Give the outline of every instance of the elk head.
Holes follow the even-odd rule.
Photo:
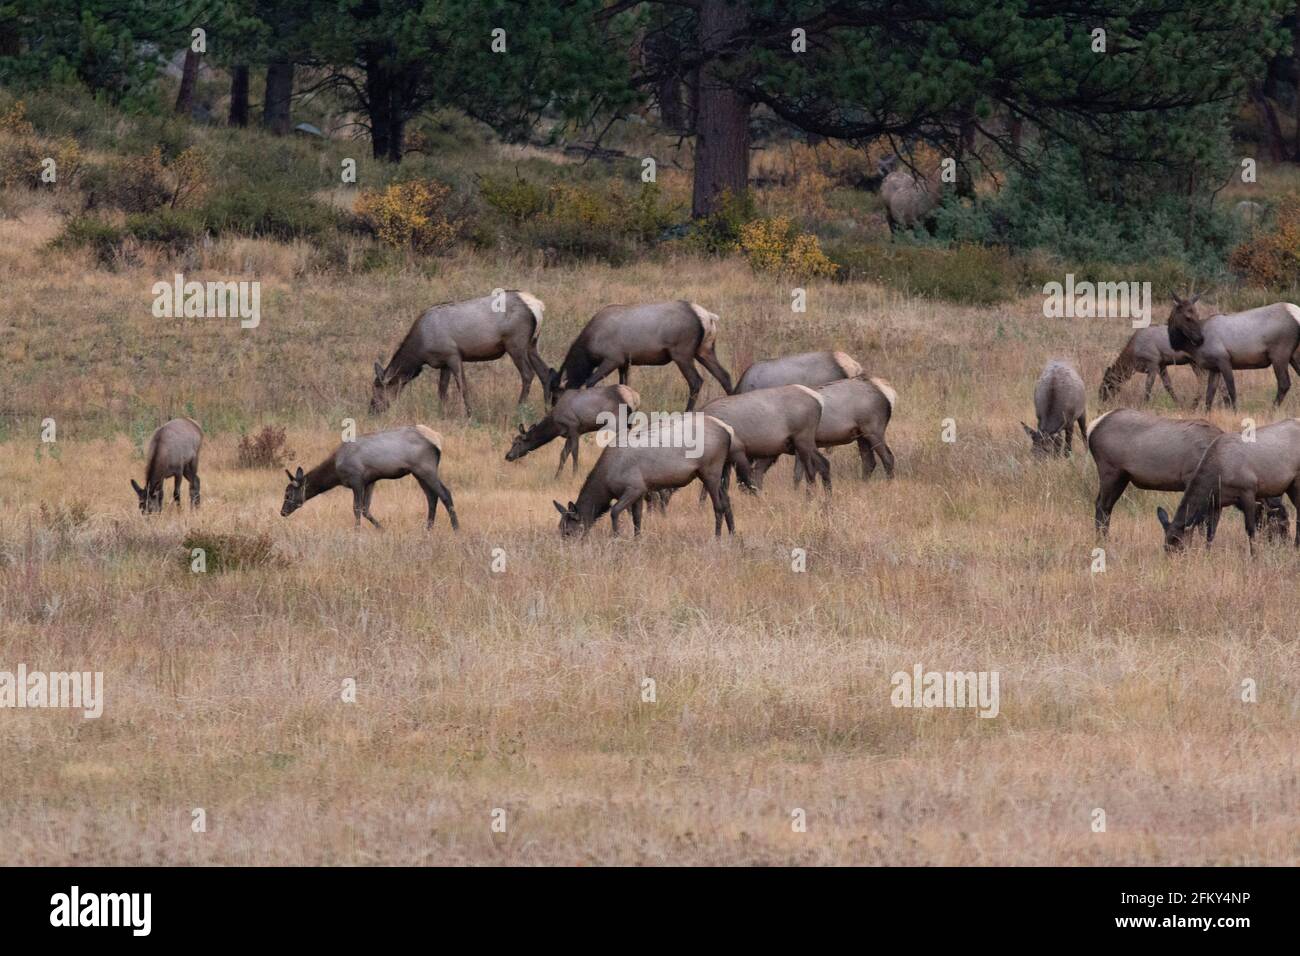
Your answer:
[[[553,501],[553,505],[560,514],[559,530],[562,537],[567,538],[578,536],[584,533],[584,526],[575,502],[570,501],[567,508],[557,501]]]
[[[374,365],[375,377],[372,386],[372,395],[369,407],[371,414],[379,414],[386,410],[396,398],[402,388],[402,381],[398,375],[389,375],[380,361],[376,361]]]
[[[1059,430],[1051,433],[1044,433],[1028,426],[1023,421],[1019,423],[1031,441],[1031,452],[1036,457],[1044,457],[1055,454],[1059,451],[1061,437]]]
[[[144,514],[160,513],[163,509],[163,489],[161,481],[150,484],[148,488],[143,488],[132,478],[130,483],[138,498],[139,511]]]
[[[1173,292],[1174,306],[1167,321],[1168,332],[1171,346],[1176,350],[1190,353],[1204,343],[1197,304],[1202,294],[1196,294],[1184,300]]]
[[[531,429],[526,429],[522,423],[518,425],[518,431],[514,437],[511,447],[505,456],[505,460],[514,461],[526,455],[537,446],[531,442]]]
[[[298,467],[295,474],[284,470],[290,481],[285,490],[284,499],[281,511],[281,516],[287,516],[303,506],[306,499],[305,495],[306,491],[304,473],[302,468]]]

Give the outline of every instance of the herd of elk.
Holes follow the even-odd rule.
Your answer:
[[[611,427],[617,430],[569,506],[557,504],[563,534],[584,533],[607,511],[616,532],[620,513],[630,509],[639,534],[645,500],[665,504],[672,491],[698,479],[714,507],[716,536],[724,523],[735,533],[727,479],[734,469],[742,489],[757,494],[766,470],[782,455],[794,455],[796,485],[805,474],[831,492],[830,465],[821,449],[857,443],[864,480],[875,471],[877,456],[892,479],[896,462],[885,437],[898,396],[884,379],[867,377],[858,361],[841,351],[811,352],[754,362],[734,386],[716,354],[718,317],[694,302],[680,301],[602,308],[577,335],[558,370],[548,367],[537,348],[544,304],[526,291],[499,291],[495,296],[431,307],[417,319],[387,365],[376,364],[370,410],[382,413],[426,365],[440,371],[439,398],[445,403],[448,384],[455,376],[467,414],[471,412],[463,365],[510,356],[521,376],[520,405],[526,400],[533,376],[541,378],[547,411],[539,421],[519,428],[505,459],[513,462],[558,438],[564,438],[556,478],[569,458],[577,475],[581,435]],[[1300,505],[1300,419],[1284,420],[1246,435],[1227,434],[1207,421],[1166,418],[1132,409],[1110,410],[1086,425],[1084,380],[1070,363],[1053,359],[1034,385],[1035,429],[1021,422],[1036,455],[1069,455],[1077,425],[1095,462],[1099,481],[1094,518],[1098,534],[1107,534],[1112,511],[1127,487],[1183,493],[1173,518],[1158,508],[1167,550],[1182,549],[1190,530],[1203,527],[1212,542],[1222,507],[1241,509],[1253,554],[1255,532],[1262,523],[1271,537],[1290,535],[1283,495]],[[1290,389],[1289,367],[1300,373],[1300,309],[1288,302],[1200,319],[1197,297],[1177,297],[1167,325],[1137,330],[1104,374],[1099,394],[1105,402],[1136,372],[1146,373],[1146,400],[1157,376],[1175,399],[1166,367],[1187,363],[1208,375],[1205,407],[1211,408],[1220,376],[1232,407],[1237,404],[1233,369],[1273,368],[1279,404]],[[314,469],[289,474],[281,514],[288,517],[310,499],[339,485],[352,490],[355,527],[364,519],[380,528],[369,507],[376,482],[414,476],[427,497],[429,528],[442,501],[455,531],[459,525],[450,493],[440,478],[441,436],[421,424],[372,433],[345,442]],[[164,481],[174,477],[173,499],[179,507],[181,478],[189,482],[191,507],[200,505],[198,458],[204,432],[191,418],[176,418],[157,429],[149,441],[144,486],[131,479],[142,512],[162,511]],[[688,383],[687,413],[630,427],[642,400],[627,383],[630,366],[676,364]],[[693,412],[702,383],[696,361],[711,373],[727,393]],[[620,384],[601,387],[600,381],[617,370]]]

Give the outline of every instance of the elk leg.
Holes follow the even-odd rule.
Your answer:
[[[354,528],[359,531],[363,511],[364,489],[362,486],[351,486],[354,500],[353,506],[354,514]]]
[[[554,477],[558,478],[563,471],[564,465],[569,453],[569,441],[566,437],[565,441],[562,445],[558,465]]]
[[[702,377],[696,369],[692,360],[688,359],[674,359],[675,363],[687,381],[689,392],[688,399],[685,410],[689,411],[693,410],[699,392],[703,383]]]
[[[765,473],[778,459],[773,458],[764,458],[755,460],[752,464],[752,474],[755,481],[761,487]]]
[[[798,455],[794,455],[794,460],[793,479],[794,487],[797,489],[805,477],[809,477],[809,480],[815,482],[815,478],[811,476],[806,476],[803,461]]]
[[[527,354],[527,360],[542,384],[545,405],[549,407],[551,403],[551,370],[539,353],[535,342],[530,344]]]
[[[720,478],[708,478],[701,476],[702,485],[712,502],[715,518],[715,537],[721,537],[722,523],[726,521],[729,532],[734,536],[734,520],[730,512],[729,499],[724,498],[725,493],[721,487]]]
[[[1064,428],[1063,456],[1068,458],[1072,456],[1072,444],[1073,428],[1068,422]]]
[[[1172,386],[1166,366],[1161,365],[1159,369],[1159,375],[1162,383],[1171,400],[1177,405],[1178,400]]]
[[[428,508],[426,524],[426,529],[431,529],[435,524],[438,497],[436,493],[431,485],[422,476],[416,475],[417,480],[425,494]]]
[[[697,353],[696,359],[719,383],[727,394],[733,394],[734,390],[732,384],[731,377],[714,354],[710,351]]]
[[[1151,395],[1157,374],[1154,369],[1148,369],[1147,376],[1145,385],[1144,402],[1150,403]]]
[[[572,465],[572,473],[576,476],[579,472],[580,434],[575,431],[570,434],[568,440],[570,447],[570,453]]]
[[[1296,510],[1296,526],[1295,547],[1300,550],[1300,481],[1291,483],[1286,492]]]
[[[641,533],[644,498],[637,498],[632,504],[630,508],[634,527],[634,537],[639,537]]]
[[[1286,360],[1273,364],[1273,368],[1277,381],[1277,392],[1274,403],[1275,407],[1280,405],[1290,388],[1290,376],[1288,370],[1288,366]]]
[[[457,531],[459,527],[458,521],[451,494],[447,488],[436,476],[429,481],[438,497],[442,502],[449,516],[453,531]]]
[[[1098,534],[1103,538],[1107,536],[1109,527],[1110,517],[1114,507],[1126,489],[1130,481],[1126,474],[1121,473],[1114,475],[1104,474],[1100,475],[1100,484],[1095,506],[1095,523]]]
[[[630,361],[620,366],[618,370],[619,385],[627,385],[630,371]]]
[[[1248,549],[1251,556],[1255,555],[1255,536],[1257,528],[1256,499],[1254,493],[1247,493],[1242,496],[1239,506],[1242,510],[1245,528],[1248,539]]]
[[[362,516],[374,526],[377,530],[382,530],[382,526],[370,513],[370,505],[373,494],[375,483],[373,482],[365,487],[362,503]]]
[[[602,361],[583,383],[582,387],[589,388],[593,386],[620,367],[620,363],[616,360],[607,358]]]
[[[521,377],[521,390],[516,405],[522,405],[527,399],[531,386],[534,373],[526,353],[519,353],[511,352],[510,357]]]
[[[1230,366],[1219,369],[1219,374],[1223,379],[1227,396],[1227,401],[1231,408],[1235,411],[1237,407],[1237,395],[1235,385],[1235,377]]]
[[[449,362],[449,367],[456,378],[461,395],[467,417],[472,415],[469,400],[468,390],[465,375],[464,364],[458,356]]]
[[[438,397],[440,405],[440,409],[445,406],[447,400],[450,382],[451,382],[451,369],[447,367],[441,367],[439,371]]]
[[[610,511],[610,516],[614,535],[618,535],[618,521],[621,513],[642,497],[647,492],[643,489],[630,488],[617,501]]]
[[[864,481],[870,478],[876,467],[876,457],[869,441],[864,437],[859,437],[856,441],[861,463],[862,478]]]
[[[181,502],[180,489],[182,481],[182,474],[177,474],[174,479],[173,500],[177,508],[181,508]]]
[[[186,468],[185,474],[189,487],[189,494],[190,504],[192,509],[197,509],[200,504],[200,481],[197,469],[197,461],[192,461]]]
[[[1219,373],[1217,369],[1211,369],[1207,370],[1207,377],[1205,403],[1205,409],[1208,413],[1211,409],[1217,388]]]

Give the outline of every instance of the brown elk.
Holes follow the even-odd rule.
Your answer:
[[[817,449],[817,434],[825,402],[820,392],[803,385],[787,385],[725,396],[708,403],[701,411],[728,424],[733,430],[735,443],[747,465],[759,459],[776,458],[783,454],[793,454],[810,477],[809,490],[819,475],[828,494],[831,490],[830,462]]]
[[[1174,349],[1170,342],[1168,326],[1153,325],[1134,331],[1116,359],[1104,372],[1098,395],[1100,401],[1106,402],[1113,398],[1126,381],[1136,373],[1146,374],[1144,401],[1149,402],[1157,375],[1170,397],[1176,404],[1178,400],[1166,369],[1170,366],[1190,365],[1199,379],[1203,372],[1186,353]]]
[[[1157,509],[1157,516],[1164,530],[1165,546],[1169,552],[1185,548],[1187,533],[1191,529],[1204,524],[1208,544],[1213,541],[1222,508],[1234,506],[1242,511],[1250,552],[1254,554],[1254,540],[1262,506],[1266,499],[1287,495],[1294,506],[1300,507],[1300,420],[1288,419],[1257,429],[1251,441],[1241,435],[1225,433],[1214,439],[1200,459],[1172,520],[1162,507]],[[1298,519],[1295,545],[1300,549],[1300,523]]]
[[[1211,408],[1220,376],[1224,381],[1229,403],[1234,410],[1238,402],[1233,369],[1259,369],[1272,367],[1278,387],[1274,404],[1279,405],[1290,388],[1289,366],[1300,374],[1300,363],[1295,354],[1300,338],[1300,308],[1290,303],[1278,303],[1238,313],[1215,315],[1203,321],[1199,319],[1197,307],[1199,294],[1185,300],[1174,295],[1175,304],[1168,321],[1169,340],[1174,349],[1187,353],[1197,365],[1208,373],[1205,408]]]
[[[566,390],[558,399],[555,405],[545,417],[527,429],[521,424],[510,448],[505,457],[507,461],[514,461],[562,436],[565,438],[556,473],[557,478],[563,469],[566,457],[571,456],[574,475],[579,471],[579,435],[596,431],[608,423],[607,415],[617,420],[621,406],[629,414],[636,411],[640,403],[640,395],[626,384],[582,389]]]
[[[305,474],[301,467],[290,474],[280,515],[287,516],[300,508],[309,500],[336,487],[342,486],[352,490],[355,525],[358,529],[363,517],[379,530],[383,527],[369,512],[375,482],[399,478],[413,475],[426,495],[428,510],[426,527],[433,527],[439,499],[445,505],[454,531],[459,527],[451,494],[439,477],[441,454],[441,436],[424,425],[412,425],[365,435],[343,443],[323,462]]]
[[[588,533],[596,520],[608,511],[614,535],[618,533],[618,519],[623,511],[631,509],[635,534],[640,535],[644,500],[648,495],[685,486],[698,478],[712,501],[715,518],[715,536],[720,536],[724,520],[729,533],[734,535],[734,518],[726,480],[732,466],[743,488],[753,490],[747,461],[736,453],[733,431],[727,424],[703,413],[686,413],[636,432],[626,440],[606,447],[582,486],[576,502],[570,501],[567,506],[553,502],[560,515],[559,532],[566,537]]]
[[[520,405],[526,400],[535,373],[541,380],[544,394],[548,397],[553,372],[542,359],[537,347],[545,304],[525,291],[506,290],[503,297],[496,295],[460,302],[439,304],[427,310],[413,324],[386,367],[376,361],[370,411],[377,414],[385,410],[425,366],[439,370],[438,401],[445,406],[450,380],[455,376],[467,414],[471,414],[464,364],[492,361],[508,354],[521,375]]]
[[[875,470],[877,454],[883,464],[887,478],[894,477],[895,458],[885,439],[885,432],[896,404],[897,394],[889,383],[879,378],[850,378],[823,385],[817,390],[825,402],[816,434],[816,445],[822,449],[856,442],[860,458],[863,480],[867,480]],[[754,472],[759,485],[763,475],[776,459],[765,458],[754,462]],[[799,483],[804,474],[803,466],[796,460],[795,469],[795,484]]]
[[[1112,511],[1130,483],[1139,489],[1180,493],[1185,490],[1209,446],[1224,433],[1208,421],[1166,418],[1138,410],[1120,409],[1102,414],[1088,426],[1088,447],[1098,470],[1099,488],[1095,506],[1095,524],[1100,535],[1107,535]],[[1287,534],[1286,509],[1276,497],[1266,502],[1270,537]]]
[[[925,224],[942,198],[943,184],[938,170],[927,176],[907,168],[897,168],[900,157],[893,155],[881,159],[878,169],[885,174],[879,190],[885,204],[886,216],[891,235],[902,229],[910,229],[919,224]]]
[[[849,355],[841,351],[821,351],[805,353],[757,362],[750,366],[741,376],[734,390],[737,394],[759,389],[792,384],[800,384],[815,388],[835,381],[852,378],[862,374],[862,366]]]
[[[1087,430],[1085,412],[1085,386],[1077,370],[1070,363],[1060,360],[1052,360],[1045,366],[1036,384],[1034,398],[1037,428],[1033,429],[1021,422],[1022,427],[1031,440],[1033,453],[1038,456],[1054,455],[1069,456],[1072,452],[1072,435],[1076,423],[1082,440],[1087,442]]]
[[[708,370],[729,395],[732,391],[731,377],[718,359],[715,351],[718,317],[697,304],[683,300],[650,304],[606,306],[594,315],[571,345],[560,369],[552,375],[551,401],[555,401],[561,390],[593,386],[616,370],[621,384],[627,384],[631,365],[662,366],[671,362],[677,366],[688,383],[689,395],[685,410],[692,410],[704,380],[694,365],[696,360]]]
[[[143,488],[132,478],[130,483],[136,493],[141,512],[146,514],[162,512],[163,506],[163,484],[168,477],[174,478],[173,501],[180,508],[180,488],[182,476],[188,482],[190,506],[197,509],[200,504],[200,483],[197,463],[204,433],[198,423],[188,418],[176,418],[165,423],[152,434],[146,450],[146,463],[145,484]]]

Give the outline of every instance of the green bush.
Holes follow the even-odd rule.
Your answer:
[[[302,194],[287,195],[263,184],[250,183],[237,189],[215,190],[200,211],[203,221],[214,233],[287,240],[303,238],[317,239],[333,231],[340,222],[332,210]]]
[[[685,240],[687,247],[699,252],[714,255],[726,254],[738,249],[743,227],[757,218],[758,212],[752,192],[746,191],[738,195],[728,192],[723,194],[714,213],[695,222]]]
[[[52,243],[55,248],[68,249],[90,249],[101,265],[110,266],[116,264],[126,232],[120,227],[93,216],[82,216],[69,219]]]
[[[201,549],[207,573],[217,573],[234,570],[242,570],[271,565],[280,566],[284,563],[275,553],[271,535],[264,533],[237,533],[225,534],[200,530],[188,532],[184,540],[181,561],[187,571],[193,571],[194,549]]]
[[[1022,289],[1025,277],[1025,266],[1003,249],[966,244],[950,248],[899,243],[889,244],[830,247],[828,257],[839,266],[842,277],[848,280],[876,282],[912,294],[964,303],[987,305],[1011,299]]]
[[[480,195],[489,206],[516,224],[530,220],[544,211],[547,204],[547,192],[541,185],[520,178],[508,179],[504,177],[482,176],[479,180]]]
[[[204,234],[204,222],[195,212],[162,208],[149,213],[134,214],[127,217],[125,227],[126,233],[141,243],[148,243],[178,252],[197,242]]]

